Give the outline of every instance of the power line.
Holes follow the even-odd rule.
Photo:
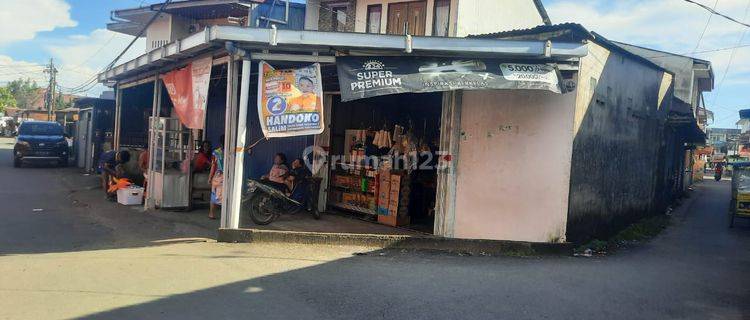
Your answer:
[[[750,27],[750,24],[744,23],[724,14],[718,12],[714,9],[712,8],[692,0],[683,0],[683,1],[696,5],[713,14],[724,18],[735,23],[742,25],[746,27]]]
[[[173,0],[166,0],[152,17],[128,45],[123,51],[108,64],[106,68],[80,84],[71,88],[66,88],[74,92],[84,92],[89,90],[97,84],[98,76],[99,73],[110,70],[143,34],[150,25],[156,20],[166,7]],[[348,16],[345,12],[335,11],[327,6],[315,5],[315,7],[331,12],[333,14],[342,14],[347,19],[352,19],[352,21],[366,23],[365,21],[357,18]],[[146,1],[144,0],[140,1],[141,6]],[[138,0],[134,0],[132,1],[138,2]]]
[[[680,54],[679,55],[701,54],[708,53],[730,50],[741,48],[750,47],[750,44],[741,44],[741,45],[711,49],[704,50],[692,52],[688,52]],[[674,56],[676,54],[666,53],[664,54],[656,55],[652,56],[648,56],[645,58],[658,58]]]
[[[709,15],[706,23],[693,50],[691,54],[694,54],[697,49],[698,49],[703,38],[710,24],[713,15]],[[713,6],[714,11],[718,3],[718,0],[716,0]]]
[[[735,47],[731,52],[730,57],[718,86],[717,87],[715,96],[714,94],[713,104],[715,105],[718,100],[721,90],[721,88],[728,73],[731,65],[734,59],[736,51]],[[749,9],[750,11],[750,0],[748,0],[748,3],[746,7],[743,20],[747,20]],[[746,34],[747,30],[748,29],[744,29],[739,40],[738,41],[737,46],[742,43]]]
[[[161,14],[168,4],[172,2],[172,0],[166,0],[160,7],[158,10],[151,18],[147,23],[139,32],[123,51],[110,63],[106,69],[107,70],[111,69],[116,63],[131,47],[143,34],[147,29]]]
[[[102,70],[99,73],[107,71],[111,69],[143,34],[148,28],[161,14],[168,4],[172,3],[172,0],[166,0],[159,8],[156,12],[127,46]],[[97,84],[98,74],[97,72],[88,80],[79,85],[72,88],[74,92],[75,91],[86,89],[86,91]],[[90,87],[87,89],[85,88]]]
[[[113,41],[117,34],[113,32],[112,36],[93,54],[86,59],[75,67],[71,67],[74,69],[78,69],[87,63],[96,56]]]

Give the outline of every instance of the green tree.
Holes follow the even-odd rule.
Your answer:
[[[9,89],[5,87],[0,87],[0,112],[4,112],[6,108],[11,107],[15,107],[16,105],[16,101]]]
[[[24,79],[18,79],[10,82],[6,87],[10,92],[15,99],[17,107],[23,109],[29,109],[34,104],[35,100],[41,97],[38,93],[40,88],[35,81],[28,78]]]
[[[55,106],[55,110],[60,110],[68,108],[73,106],[73,104],[70,100],[66,102],[63,95],[61,94],[56,94],[54,104]]]

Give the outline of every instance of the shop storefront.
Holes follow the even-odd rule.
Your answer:
[[[548,147],[548,157],[570,157],[574,94],[566,93],[575,70],[575,59],[587,53],[582,44],[474,39],[436,39],[427,37],[351,34],[228,27],[211,27],[205,33],[189,37],[175,48],[166,47],[163,52],[101,75],[99,79],[119,82],[135,78],[158,77],[209,53],[215,59],[203,129],[190,129],[174,115],[155,110],[164,119],[150,121],[151,158],[160,159],[172,151],[159,149],[157,141],[181,139],[167,137],[167,131],[188,131],[178,144],[182,156],[153,168],[155,173],[167,167],[178,170],[176,163],[192,156],[200,140],[209,140],[216,146],[219,133],[225,134],[226,155],[221,225],[225,229],[251,228],[253,223],[241,215],[243,187],[247,178],[258,179],[270,173],[275,155],[282,152],[288,161],[301,158],[320,181],[318,209],[359,216],[389,226],[405,227],[439,236],[533,241],[564,230],[567,190],[549,190],[554,199],[540,208],[555,211],[546,229],[519,236],[493,235],[491,226],[498,222],[484,212],[474,213],[474,209],[496,206],[514,195],[503,193],[476,206],[472,194],[484,194],[496,187],[512,189],[503,177],[463,181],[456,171],[463,170],[466,177],[496,172],[481,166],[502,166],[505,160],[515,163],[517,157],[499,152],[515,139],[526,145],[560,142],[564,147]],[[266,94],[280,89],[257,78],[264,64],[283,71],[317,67],[318,77],[294,76],[294,90],[300,90],[301,108],[289,101],[275,101]],[[533,124],[536,111],[560,107],[549,114],[540,116],[544,122],[566,119],[546,133]],[[320,87],[315,93],[320,109],[304,111],[306,89],[303,80]],[[569,172],[569,160],[540,171],[555,179],[564,179]],[[153,95],[153,108],[159,108],[165,100],[158,84]],[[535,204],[523,197],[523,203],[508,202],[509,208],[527,210]],[[496,157],[499,163],[473,164],[476,156]],[[170,50],[179,52],[179,63],[162,64],[171,60]],[[155,195],[167,185],[155,183],[149,190]],[[273,109],[287,103],[293,115]],[[126,98],[120,94],[117,101],[120,115]],[[508,221],[502,221],[507,229],[520,230]],[[309,130],[302,134],[283,128],[299,128]],[[192,177],[185,183],[189,186],[202,178]],[[539,184],[520,184],[530,190]],[[532,213],[543,218],[547,210]],[[464,149],[480,148],[470,155]],[[228,58],[216,63],[223,53]],[[120,117],[118,126],[129,119]],[[525,132],[527,125],[537,131]],[[543,157],[529,156],[534,161]]]
[[[380,223],[395,226],[405,226],[429,233],[433,232],[440,136],[440,122],[443,94],[439,93],[408,93],[370,98],[342,103],[339,96],[332,98],[330,153],[338,157],[331,160],[328,200],[329,207],[368,215]]]

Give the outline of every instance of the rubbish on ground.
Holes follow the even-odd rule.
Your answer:
[[[582,252],[584,253],[575,253],[574,256],[579,257],[592,257],[593,253],[593,250],[589,248],[586,249]]]

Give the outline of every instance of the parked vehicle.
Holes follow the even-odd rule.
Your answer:
[[[7,116],[3,117],[0,117],[0,136],[2,136],[11,137],[15,135],[16,127],[16,121],[12,117],[8,117]]]
[[[13,153],[13,158],[14,167],[20,167],[24,161],[55,161],[60,166],[67,166],[69,157],[69,146],[65,136],[63,128],[59,123],[50,122],[25,121],[19,126],[14,148]]]
[[[307,178],[295,188],[304,188],[304,190],[297,190],[302,195],[300,201],[296,200],[289,196],[267,181],[261,180],[249,179],[248,184],[247,191],[243,199],[243,206],[246,215],[249,215],[251,219],[255,224],[262,225],[267,225],[274,221],[282,214],[305,212],[310,213],[315,220],[320,219],[321,215],[317,208],[317,201],[315,201],[315,197],[320,184],[320,178]]]

